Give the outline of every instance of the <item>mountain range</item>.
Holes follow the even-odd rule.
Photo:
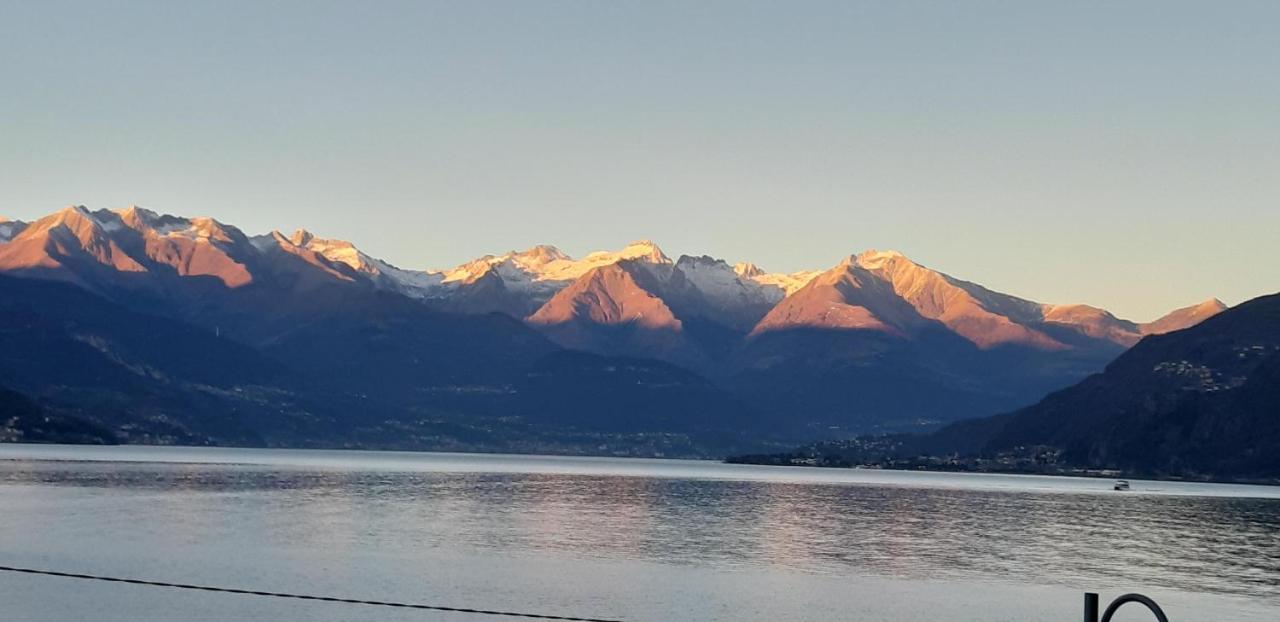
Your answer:
[[[950,276],[893,251],[868,251],[846,257],[829,269],[783,274],[703,256],[669,257],[649,240],[576,259],[550,245],[483,257],[446,270],[407,270],[370,256],[348,242],[305,232],[252,235],[213,219],[162,215],[136,206],[114,211],[72,206],[29,223],[0,220],[0,270],[6,326],[41,326],[41,331],[8,330],[3,383],[57,413],[68,413],[131,440],[157,439],[241,443],[568,450],[696,454],[749,438],[789,440],[860,431],[904,429],[1012,410],[1090,375],[1146,336],[1193,326],[1226,308],[1216,299],[1193,305],[1146,324],[1123,320],[1097,307],[1036,303]]]

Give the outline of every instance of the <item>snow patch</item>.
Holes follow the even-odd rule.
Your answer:
[[[521,252],[513,251],[500,255],[488,255],[460,265],[452,269],[431,273],[441,275],[443,284],[465,285],[491,272],[495,272],[509,289],[545,295],[548,291],[553,293],[595,268],[611,265],[626,260],[638,260],[654,264],[671,265],[671,261],[653,242],[642,240],[630,244],[619,251],[594,251],[578,261],[553,246],[541,245]]]
[[[0,242],[6,242],[15,237],[26,228],[27,223],[0,217]]]
[[[274,240],[278,243],[287,243],[313,252],[332,262],[346,265],[356,272],[364,275],[381,288],[388,289],[416,298],[435,297],[444,278],[437,274],[419,271],[404,270],[379,259],[374,258],[362,252],[349,241],[333,239],[320,238],[308,231],[299,228],[290,239],[276,232]]]
[[[879,251],[874,249],[869,249],[858,255],[851,258],[852,262],[866,269],[876,269],[893,260],[907,258],[901,253],[894,250]]]
[[[780,287],[764,284],[752,279],[741,277],[735,269],[723,261],[704,256],[695,258],[684,256],[676,263],[676,268],[682,272],[686,280],[717,306],[727,309],[744,305],[759,305],[776,303],[784,297],[785,293]]]

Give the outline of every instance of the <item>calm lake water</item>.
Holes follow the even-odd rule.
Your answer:
[[[1174,620],[1280,620],[1280,488],[1134,481],[1132,492],[1112,492],[1110,481],[1074,478],[781,468],[685,461],[375,452],[0,445],[0,565],[264,590],[642,621],[886,620],[1071,621],[1080,619],[1083,591],[1099,591],[1105,600],[1131,590],[1155,596]],[[0,619],[141,621],[304,620],[474,621],[512,619],[215,594],[0,573]],[[1136,609],[1116,620],[1149,620]]]

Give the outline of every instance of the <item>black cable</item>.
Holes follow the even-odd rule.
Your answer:
[[[0,571],[38,575],[158,587],[163,587],[211,592],[328,602],[377,606],[508,617],[573,622],[622,622],[619,620],[538,614],[421,604],[341,598],[239,589],[175,583],[64,572],[5,566],[0,566]]]

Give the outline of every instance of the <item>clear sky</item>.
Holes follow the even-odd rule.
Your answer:
[[[925,264],[996,289],[1046,302],[1086,302],[1139,321],[1214,295],[1232,304],[1280,286],[1280,2],[729,2],[208,2],[0,1],[0,215],[29,219],[74,202],[96,208],[138,204],[169,213],[212,216],[253,233],[304,226],[322,235],[344,238],[405,268],[445,267],[481,254],[551,242],[575,255],[651,237],[670,254],[707,254],[780,271],[827,267],[862,248],[896,248]]]

